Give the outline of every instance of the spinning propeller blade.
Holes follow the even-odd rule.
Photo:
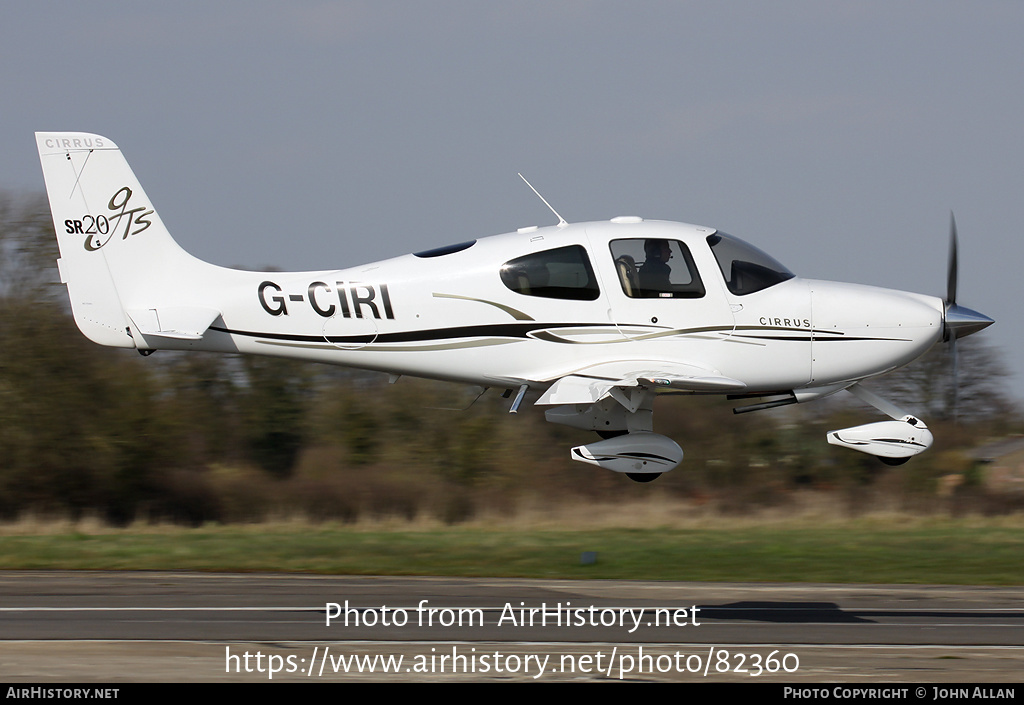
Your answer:
[[[958,275],[958,255],[957,232],[955,221],[951,213],[950,244],[947,283],[947,294],[945,302],[944,329],[943,340],[948,341],[957,339],[981,330],[992,324],[994,320],[987,316],[971,309],[956,304],[956,295]]]
[[[943,340],[949,342],[952,368],[953,386],[953,417],[957,418],[958,396],[958,357],[956,345],[956,339],[981,330],[995,322],[991,318],[971,309],[960,306],[956,303],[958,276],[958,239],[955,218],[951,211],[950,226],[950,239],[947,278],[947,291],[944,306],[944,329]]]

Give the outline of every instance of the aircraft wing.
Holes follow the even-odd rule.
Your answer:
[[[538,400],[536,405],[591,404],[614,394],[615,390],[641,387],[655,390],[659,389],[717,393],[741,391],[747,387],[744,383],[722,375],[716,371],[690,364],[662,361],[623,361],[596,366],[559,377]]]

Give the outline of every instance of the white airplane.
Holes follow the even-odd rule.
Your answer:
[[[992,324],[992,319],[956,304],[956,237],[952,228],[947,299],[860,285],[801,279],[757,248],[713,228],[631,217],[571,224],[561,219],[551,227],[532,227],[346,269],[288,273],[247,272],[215,266],[190,256],[174,241],[115,143],[97,134],[45,132],[35,134],[60,250],[59,268],[79,330],[96,343],[151,353],[157,350],[199,350],[266,355],[321,362],[390,373],[392,382],[405,375],[504,389],[515,414],[528,392],[552,422],[595,431],[604,439],[571,449],[571,457],[647,482],[680,464],[684,453],[674,441],[653,431],[652,410],[657,393],[726,394],[735,399],[765,400],[736,408],[742,412],[810,401],[848,390],[892,419],[827,433],[828,442],[877,456],[888,464],[899,464],[930,447],[933,438],[923,421],[863,388],[861,382],[913,361],[939,341],[956,339]]]

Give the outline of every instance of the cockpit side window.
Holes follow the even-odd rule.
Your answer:
[[[730,292],[739,297],[760,291],[795,277],[795,275],[773,258],[757,248],[739,239],[721,232],[716,232],[707,238]]]
[[[705,289],[690,252],[685,244],[677,240],[645,238],[611,240],[610,248],[622,290],[629,298],[701,298],[706,294]]]
[[[601,294],[585,248],[578,244],[534,253],[508,261],[500,268],[500,278],[507,288],[519,294],[548,298],[578,300],[596,300]]]

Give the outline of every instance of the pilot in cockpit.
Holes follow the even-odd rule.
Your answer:
[[[671,269],[668,262],[672,255],[669,240],[647,239],[644,244],[645,255],[646,259],[638,271],[640,288],[645,291],[652,292],[666,292],[671,290],[671,284],[670,279]]]

